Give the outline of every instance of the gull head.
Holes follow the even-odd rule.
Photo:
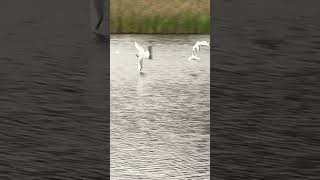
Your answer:
[[[205,41],[204,45],[206,46],[210,46],[210,41]]]

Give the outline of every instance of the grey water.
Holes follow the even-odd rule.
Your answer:
[[[209,179],[210,163],[210,57],[209,48],[203,48],[199,53],[200,60],[196,61],[188,60],[191,54],[191,49],[197,40],[210,40],[210,35],[110,35],[110,97],[111,109],[110,134],[111,151],[110,156],[111,179],[193,179]],[[134,41],[145,47],[152,46],[153,60],[145,59],[142,73],[138,73],[137,59],[135,55],[136,51]]]
[[[54,1],[48,0],[33,0],[29,1],[3,0],[0,4],[0,19],[1,23],[0,38],[0,179],[105,179],[108,175],[108,123],[108,81],[108,55],[109,49],[106,42],[98,41],[91,34],[89,19],[89,4],[87,0]]]
[[[283,0],[276,1],[262,0],[236,1],[214,1],[212,18],[213,27],[211,41],[217,44],[216,48],[212,48],[211,86],[212,114],[211,119],[212,135],[212,177],[217,180],[236,179],[319,179],[320,163],[319,157],[320,127],[319,117],[320,91],[320,30],[319,21],[320,15],[318,11],[319,1],[309,0],[305,1],[293,0],[289,1]]]

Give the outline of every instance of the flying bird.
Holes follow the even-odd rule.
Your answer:
[[[195,45],[194,45],[192,49],[192,54],[190,58],[189,56],[189,60],[198,60],[201,58],[197,57],[198,52],[200,51],[200,47],[202,46],[206,46],[210,47],[210,41],[197,41]]]
[[[148,50],[144,50],[137,42],[135,42],[135,46],[138,51],[138,53],[136,55],[138,59],[138,70],[141,72],[143,65],[143,60],[147,58],[149,58],[150,54]]]

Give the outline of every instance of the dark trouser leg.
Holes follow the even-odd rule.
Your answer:
[[[90,0],[91,26],[92,31],[96,33],[97,34],[105,36],[108,32],[107,25],[108,22],[107,21],[108,14],[107,9],[107,0]]]

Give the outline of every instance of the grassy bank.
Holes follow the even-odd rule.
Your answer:
[[[110,15],[111,33],[210,33],[210,0],[139,0],[110,0]]]

